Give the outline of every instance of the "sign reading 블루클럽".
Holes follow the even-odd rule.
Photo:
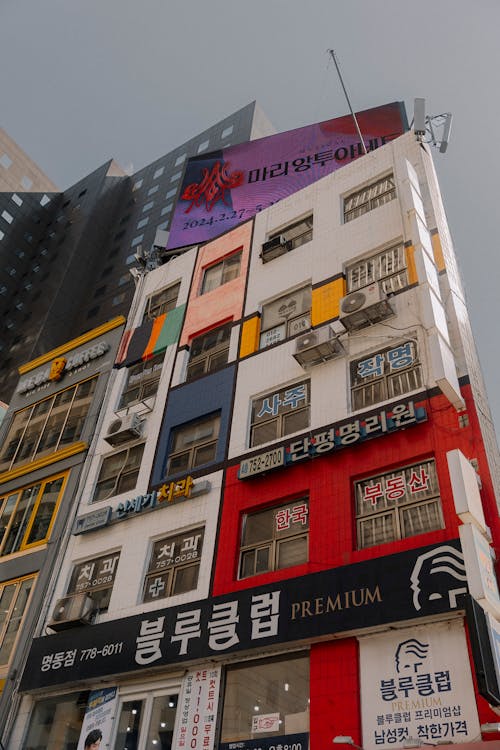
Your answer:
[[[94,625],[80,627],[53,635],[34,639],[21,683],[21,691],[32,690],[47,686],[170,665],[191,660],[222,658],[230,653],[310,639],[455,611],[459,608],[459,595],[467,592],[464,560],[458,539],[438,545],[424,547],[232,593]]]
[[[233,146],[190,159],[187,164],[169,235],[168,250],[208,241],[250,219],[262,210],[318,180],[363,155],[362,145],[359,141],[353,118],[349,115]],[[357,118],[367,150],[372,150],[403,134],[408,127],[403,103],[395,102],[357,113]]]

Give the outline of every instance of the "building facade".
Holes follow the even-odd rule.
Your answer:
[[[471,596],[495,622],[500,614],[493,553],[500,543],[497,451],[449,233],[429,149],[409,131],[263,210],[220,236],[181,251],[157,270],[138,274],[136,292],[81,492],[65,555],[48,589],[46,616],[41,618],[24,670],[14,686],[19,699],[3,739],[20,748],[82,747],[86,735],[99,728],[105,747],[245,750],[281,748],[301,750],[353,743],[368,750],[440,743],[482,748],[484,725],[495,721],[500,696],[495,679],[487,701],[477,668],[472,628],[464,613]]]
[[[127,315],[134,293],[134,284],[129,270],[136,262],[137,251],[147,253],[153,248],[157,230],[168,230],[186,159],[197,154],[274,133],[273,127],[254,101],[215,124],[130,176],[112,159],[64,191],[59,191],[4,132],[0,130],[0,313],[4,322],[0,345],[0,399],[8,402],[17,382],[19,365],[46,352],[118,315]]]

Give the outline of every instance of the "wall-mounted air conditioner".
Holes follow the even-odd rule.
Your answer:
[[[104,439],[110,444],[114,446],[120,445],[133,440],[141,436],[143,420],[135,413],[113,420],[110,424]]]
[[[356,330],[381,321],[394,314],[394,312],[385,294],[376,282],[371,285],[357,291],[352,292],[340,300],[340,320],[347,330]]]
[[[263,244],[261,254],[260,256],[264,264],[285,253],[290,249],[290,244],[285,235],[277,235]]]
[[[293,355],[297,362],[304,368],[308,368],[329,360],[345,353],[344,347],[331,327],[327,325],[317,329],[312,330],[298,337],[295,342],[295,350]]]
[[[53,611],[51,620],[48,623],[48,627],[57,631],[66,629],[83,624],[90,624],[96,609],[95,604],[91,597],[83,592],[65,597],[57,601]]]

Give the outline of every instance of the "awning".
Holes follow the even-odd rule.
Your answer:
[[[143,360],[147,360],[165,351],[168,346],[178,341],[184,316],[185,305],[180,305],[174,309],[152,320],[147,319],[138,328],[126,330],[122,337],[115,363],[116,368],[132,365]]]

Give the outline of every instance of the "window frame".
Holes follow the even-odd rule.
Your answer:
[[[120,399],[117,407],[117,411],[121,410],[150,398],[155,398],[158,389],[165,357],[165,351],[149,359],[141,361],[127,368],[127,378],[121,393]],[[124,400],[127,394],[139,388],[138,396],[130,401]],[[137,382],[131,383],[131,378],[140,378]],[[150,391],[151,387],[155,389]]]
[[[0,664],[0,675],[7,674],[12,657],[16,650],[17,641],[22,630],[22,624],[30,606],[37,580],[38,574],[30,574],[0,583],[0,603],[3,596],[4,592],[9,586],[16,585],[17,587],[11,602],[3,624],[0,627],[0,653],[2,651],[12,617],[16,609],[18,599],[25,581],[32,581],[32,585],[28,594],[11,647],[5,664]]]
[[[382,402],[398,398],[422,388],[424,384],[422,363],[419,357],[417,339],[412,337],[403,340],[399,343],[373,351],[350,361],[349,366],[349,388],[352,412],[369,408]],[[397,372],[391,371],[392,365],[385,355],[396,351],[410,344],[413,360],[408,366],[394,367]],[[359,365],[382,356],[384,361],[380,362],[378,367],[382,366],[383,370],[382,375],[367,375],[362,383],[356,382],[356,374],[359,370]],[[402,383],[402,377],[406,379],[409,387],[398,387],[398,381]],[[409,382],[413,377],[414,383]],[[357,395],[361,393],[361,400]],[[364,394],[369,394],[367,399]]]
[[[202,296],[211,292],[240,277],[243,251],[242,246],[223,258],[203,267],[199,295]],[[215,286],[212,285],[211,277],[214,272],[216,275],[215,282]],[[238,265],[234,275],[230,275],[233,273],[232,268]],[[221,277],[217,282],[217,276]],[[230,278],[227,277],[229,271]]]
[[[103,455],[96,478],[90,502],[94,503],[103,501],[124,493],[133,491],[136,486],[140,470],[144,452],[145,442],[135,442],[127,446]],[[123,453],[124,458],[119,469],[115,475],[101,477],[105,464],[114,460]],[[102,497],[97,497],[100,485],[110,481],[114,478],[114,482],[113,489]],[[122,489],[120,485],[121,480],[129,474],[136,474],[135,482],[133,486]],[[128,465],[130,452],[142,446],[142,450],[138,454],[138,464]]]
[[[267,302],[262,305],[261,322],[259,340],[259,349],[264,349],[274,344],[281,343],[287,340],[310,330],[311,326],[312,296],[312,287],[311,283],[307,283],[276,298]],[[284,320],[280,323],[269,326],[266,322],[266,310],[269,310],[268,315],[272,315],[272,309],[281,304],[281,307],[286,307],[286,302],[290,307],[290,300],[293,300],[294,295],[303,295],[308,297],[309,305],[306,309],[304,305],[304,298],[301,299],[300,311],[296,314],[284,315],[279,316]],[[278,330],[284,327],[284,336],[282,337]],[[266,342],[266,338],[271,340]],[[272,332],[276,332],[273,336]]]
[[[382,176],[369,182],[365,186],[349,192],[343,197],[342,208],[343,223],[346,224],[362,215],[371,211],[380,206],[393,200],[397,197],[394,172],[390,172]],[[384,187],[384,183],[391,183],[386,188],[380,192],[376,189],[380,187]],[[349,207],[349,202],[356,202],[353,207]],[[368,192],[367,196],[363,195]]]
[[[85,594],[91,598],[95,603],[96,609],[100,612],[104,612],[108,609],[116,578],[116,573],[119,563],[121,554],[121,550],[115,550],[102,554],[86,558],[79,562],[73,562],[71,571],[67,587],[66,596],[75,596],[79,594]],[[91,564],[103,563],[109,559],[114,559],[113,567],[110,573],[112,580],[93,587],[91,586],[77,590],[78,579],[82,576],[77,576],[78,571]],[[99,596],[95,597],[91,596],[93,592],[99,594],[104,591],[104,605]],[[102,572],[95,575],[102,575]],[[91,575],[93,575],[93,568]],[[105,573],[109,572],[104,570]]]
[[[154,320],[162,314],[167,313],[176,308],[181,285],[181,280],[163,288],[149,295],[146,301],[146,305],[143,316],[143,323],[149,320]],[[176,290],[174,299],[174,294],[168,295],[168,293]]]
[[[356,261],[346,264],[345,270],[347,293],[355,292],[377,282],[384,294],[392,294],[405,289],[409,286],[408,270],[405,243],[401,240]],[[392,267],[386,259],[391,253],[393,258]]]
[[[434,532],[445,528],[442,504],[435,458],[431,457],[417,462],[406,464],[391,470],[357,480],[353,482],[354,496],[356,535],[356,546],[358,550],[366,549],[383,544],[405,540],[421,534]],[[431,525],[425,530],[412,533],[405,533],[406,523],[403,516],[409,511],[428,508],[434,507],[434,512],[437,525]],[[428,477],[431,481],[431,488],[423,496],[410,500],[406,488],[409,483],[407,475],[411,478],[415,470],[424,466],[428,473]],[[386,535],[382,540],[364,541],[370,533],[363,530],[366,525],[370,528],[370,522],[373,524],[385,518],[390,518],[393,532]],[[401,480],[397,489],[393,480],[404,475],[405,494],[403,498],[394,498],[394,504],[390,505],[392,498],[386,498],[386,492],[402,491]],[[377,492],[376,497],[383,497],[383,504],[379,507],[378,500],[369,502],[373,509],[366,505],[366,499],[363,495],[366,486],[374,488]],[[387,485],[382,489],[382,485],[388,478],[394,485],[387,490]],[[374,531],[371,538],[375,537],[376,529],[373,525]]]
[[[314,214],[311,212],[302,218],[295,220],[278,230],[274,230],[267,235],[266,243],[270,242],[274,239],[283,236],[286,241],[286,252],[289,252],[313,240],[314,218]],[[299,234],[295,234],[294,230],[298,229],[301,225],[305,225],[304,231],[300,232]],[[263,255],[263,262],[268,262]]]
[[[0,497],[0,526],[2,523],[2,518],[12,497],[18,497],[10,511],[10,515],[2,535],[0,527],[0,558],[5,557],[46,544],[50,537],[64,493],[69,475],[68,471],[44,479],[37,483],[33,483]],[[58,480],[62,480],[52,512],[45,536],[41,540],[29,541],[40,508],[44,497],[46,486]],[[30,516],[24,530],[21,541],[17,548],[4,554],[4,550],[15,521],[18,508],[25,492],[38,487],[36,497],[31,508],[26,509]]]
[[[166,476],[181,474],[205,465],[212,463],[216,460],[217,448],[220,431],[221,421],[221,412],[217,411],[186,423],[175,426],[171,431],[170,440],[170,449],[168,453]],[[177,440],[182,438],[183,432],[189,434],[189,430],[203,429],[203,425],[212,423],[212,430],[210,436],[210,440],[203,441],[203,436],[197,440],[195,436],[188,442],[192,443],[188,449],[183,448],[174,451],[174,446]],[[196,456],[200,448],[206,448],[214,445],[214,450],[213,457],[206,461],[196,463]],[[186,466],[180,469],[171,470],[173,460],[185,455],[189,456]]]
[[[311,380],[307,378],[296,383],[280,387],[256,397],[252,398],[250,416],[249,447],[252,448],[278,440],[289,435],[309,429],[310,425],[311,389]],[[279,409],[282,403],[281,393],[287,399],[297,400],[297,395],[294,396],[293,392],[305,385],[305,403],[301,406],[292,406],[291,410],[285,411],[280,414]],[[256,430],[262,426],[266,427],[275,422],[277,423],[276,435],[269,439],[256,442],[255,437]],[[307,425],[287,431],[286,424],[290,415],[302,414],[303,412],[308,414]],[[264,409],[273,409],[271,414],[267,419],[265,414],[255,414],[258,403],[262,403],[259,413]],[[277,408],[278,412],[274,413]]]
[[[205,535],[205,526],[201,525],[184,532],[171,532],[167,535],[151,541],[151,546],[148,564],[144,577],[141,602],[148,603],[196,590],[198,586],[201,560]],[[196,558],[190,557],[172,566],[155,570],[152,566],[159,556],[154,552],[158,545],[162,544],[166,547],[169,543],[174,545],[183,540],[196,538]],[[196,568],[196,582],[192,588],[179,591],[175,590],[179,571],[185,571],[192,568]],[[148,588],[152,579],[165,575],[166,578],[165,594],[147,597]],[[186,552],[186,557],[192,553]]]
[[[186,377],[186,382],[218,370],[225,366],[228,361],[232,329],[233,323],[230,321],[192,338],[190,342],[190,356],[187,364]],[[214,346],[204,349],[204,341],[219,335],[219,331],[224,334],[227,330],[227,338],[215,342]],[[193,356],[193,349],[196,343],[202,345],[202,350],[200,354]],[[215,359],[219,359],[226,353],[226,358],[221,364],[213,366]],[[194,373],[190,372],[196,367],[198,368],[203,364],[203,370]]]
[[[238,580],[243,580],[254,576],[286,569],[298,565],[306,564],[309,559],[309,497],[306,495],[289,501],[243,514],[241,524],[240,545],[238,563]],[[253,519],[264,516],[272,512],[273,516],[272,529],[269,537],[245,544],[244,542],[249,523]],[[307,519],[305,525],[300,521],[300,528],[294,529],[288,534],[281,533],[287,529],[277,529],[277,523],[276,518],[278,513],[297,509],[306,505],[307,511],[306,515]],[[303,560],[279,566],[280,551],[284,544],[299,540],[306,541],[306,554]],[[267,567],[259,569],[259,552],[267,550]],[[253,563],[251,572],[245,572],[247,559],[251,560],[250,553],[253,553]],[[298,522],[292,521],[289,527]]]
[[[63,446],[78,442],[84,430],[87,417],[94,395],[99,375],[97,374],[59,390],[47,397],[16,411],[13,416],[7,433],[5,437],[4,448],[0,457],[0,463],[7,463],[0,472],[8,471],[14,467],[29,463],[47,455],[58,452],[62,442]],[[80,418],[81,426],[74,439],[69,442],[63,440],[65,431],[70,419],[72,410],[77,401],[76,397],[79,389],[87,383],[94,382],[89,395],[83,398],[88,399],[85,414]],[[66,406],[65,414],[60,423],[59,431],[56,439],[48,448],[43,446],[42,439],[46,439],[51,433],[45,429],[52,427],[49,423],[52,416],[56,416],[60,405]],[[30,425],[36,424],[39,410],[41,412],[40,427],[30,433]],[[26,438],[33,440],[32,446],[29,450],[29,456],[23,454],[29,446]],[[68,393],[74,391],[70,399],[62,401],[64,393]],[[18,422],[21,414],[27,414],[26,420]],[[11,457],[3,458],[9,455],[9,450],[12,446],[13,450]],[[44,413],[42,404],[48,404],[47,409]],[[23,456],[18,459],[19,454]]]

